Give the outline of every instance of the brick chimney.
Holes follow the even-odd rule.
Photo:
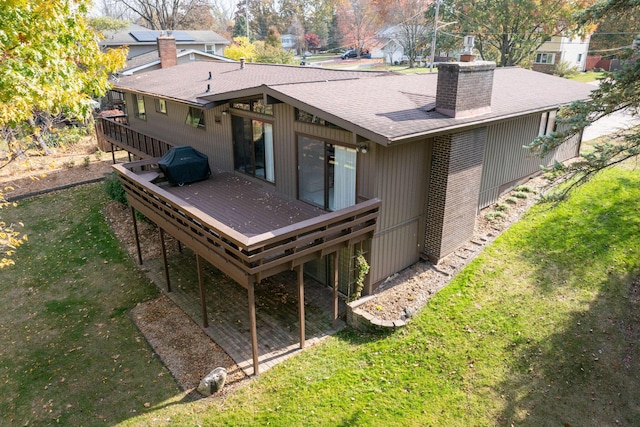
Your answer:
[[[495,63],[487,61],[443,63],[438,65],[438,75],[436,101],[436,111],[445,115],[456,118],[470,117],[487,113],[491,111],[491,100]]]
[[[161,33],[157,39],[158,51],[161,63],[161,68],[166,68],[171,67],[177,65],[177,54],[176,41],[174,37],[170,34]]]

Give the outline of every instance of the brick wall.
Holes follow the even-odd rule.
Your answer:
[[[487,128],[480,128],[475,130],[436,137],[433,146],[431,172],[427,197],[424,252],[430,260],[436,261],[449,254],[472,238],[476,218],[484,152],[487,135]]]
[[[449,116],[458,118],[472,116],[486,113],[490,111],[493,77],[495,62],[477,61],[476,62],[439,64],[436,101],[436,111]]]
[[[172,36],[162,35],[157,38],[158,50],[159,55],[161,62],[161,68],[166,68],[171,67],[177,65],[177,51],[175,38]]]

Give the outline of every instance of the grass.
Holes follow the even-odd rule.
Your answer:
[[[105,198],[90,190],[74,190],[24,203],[12,215],[20,214],[33,230],[29,245],[38,247],[19,251],[18,265],[3,283],[1,298],[8,312],[0,314],[2,340],[13,344],[1,350],[0,411],[24,424],[28,418],[33,425],[54,424],[55,414],[67,425],[225,425],[326,426],[349,425],[385,426],[554,425],[638,425],[640,420],[638,372],[639,368],[640,284],[631,285],[640,272],[640,213],[636,207],[640,192],[640,172],[619,168],[599,175],[564,205],[536,207],[475,259],[403,329],[384,335],[361,334],[348,330],[270,370],[225,400],[180,401],[175,386],[139,338],[124,313],[127,308],[155,293],[122,253],[99,217],[99,206]],[[56,212],[56,222],[47,221],[47,212]],[[84,207],[72,214],[74,203]]]
[[[583,72],[570,75],[566,76],[568,79],[580,82],[587,83],[595,81],[600,78],[603,77],[604,73],[600,72],[588,71],[590,72]]]
[[[99,211],[106,200],[100,184],[23,201],[17,209],[2,209],[3,221],[24,221],[30,241],[15,254],[16,267],[2,269],[0,324],[0,411],[3,425],[113,425],[133,415],[147,411],[177,395],[179,391],[168,372],[155,357],[126,314],[137,303],[155,296],[158,291],[138,271],[113,236]]]

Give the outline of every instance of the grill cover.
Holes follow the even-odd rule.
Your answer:
[[[190,146],[177,146],[172,148],[158,161],[158,165],[171,185],[181,185],[207,179],[211,174],[207,156]]]

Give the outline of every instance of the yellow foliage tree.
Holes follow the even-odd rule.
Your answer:
[[[109,88],[108,78],[111,73],[123,67],[126,59],[126,50],[113,50],[101,52],[98,45],[98,34],[88,25],[87,12],[91,5],[91,0],[55,0],[43,1],[21,0],[0,0],[0,131],[8,137],[7,146],[19,152],[19,141],[12,140],[15,129],[28,128],[34,136],[40,131],[35,126],[35,116],[44,114],[54,116],[63,113],[68,117],[85,118],[90,111],[92,98],[102,96]],[[21,236],[11,224],[6,224],[0,215],[0,251],[9,258],[26,237]],[[0,268],[11,265],[11,259],[0,257]],[[0,209],[9,206],[0,189]]]
[[[224,49],[224,55],[225,57],[237,60],[244,57],[247,62],[252,62],[255,56],[256,52],[256,48],[250,41],[248,37],[240,36],[233,38],[233,43]]]

